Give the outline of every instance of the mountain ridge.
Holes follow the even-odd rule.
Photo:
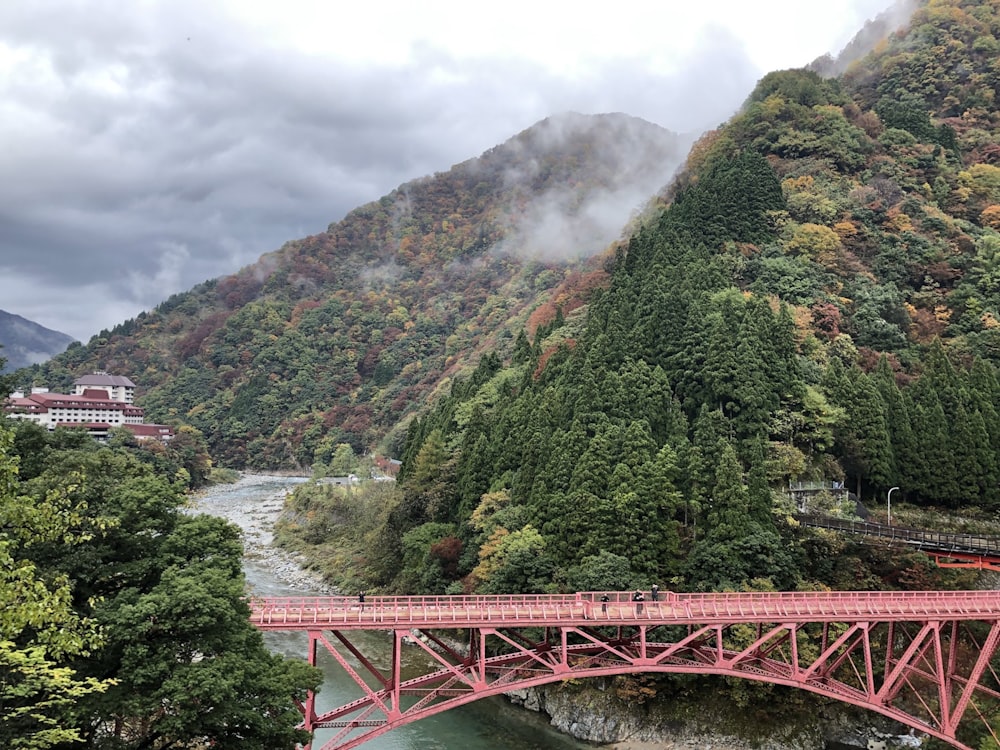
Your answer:
[[[61,353],[76,340],[67,334],[47,328],[35,322],[15,314],[0,309],[0,356],[7,360],[0,372],[10,372],[43,362]]]
[[[111,330],[26,375],[55,386],[93,368],[126,373],[143,388],[142,404],[153,419],[191,423],[204,432],[217,459],[236,466],[297,467],[328,458],[330,443],[349,442],[361,453],[386,439],[398,445],[402,438],[399,422],[447,384],[452,374],[474,366],[479,350],[500,338],[512,339],[535,310],[575,273],[600,273],[599,253],[622,235],[622,227],[641,212],[648,198],[668,182],[691,140],[627,115],[568,115],[550,117],[479,156],[442,172],[407,182],[381,199],[357,208],[319,234],[292,241],[233,275],[208,281]],[[551,258],[536,259],[541,250],[554,251]],[[573,234],[575,224],[587,227],[583,234]]]
[[[1000,7],[959,0],[935,0],[916,11],[908,28],[892,34],[840,78],[827,79],[808,69],[777,71],[764,76],[737,116],[699,140],[663,199],[664,211],[649,213],[606,265],[608,280],[580,314],[556,320],[507,354],[497,351],[410,426],[400,473],[401,497],[383,522],[363,531],[378,553],[362,557],[361,580],[394,591],[522,592],[621,589],[670,580],[682,590],[850,588],[862,577],[866,586],[949,588],[952,573],[927,571],[923,559],[880,560],[848,541],[819,539],[784,521],[794,510],[785,487],[801,479],[849,489],[870,508],[883,508],[887,491],[917,509],[946,508],[989,523],[1000,503],[1000,115],[991,103],[1000,95]],[[826,565],[831,550],[856,556],[857,577]],[[853,515],[856,505],[821,497],[824,511]],[[313,508],[305,492],[299,512]]]

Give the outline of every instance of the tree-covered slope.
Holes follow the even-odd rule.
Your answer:
[[[913,505],[993,514],[1000,505],[1000,410],[997,263],[1000,205],[1000,116],[992,104],[1000,84],[997,56],[989,52],[1000,33],[1000,4],[936,0],[917,10],[910,27],[892,36],[836,80],[805,70],[775,72],[763,78],[739,115],[697,143],[662,215],[637,231],[613,259],[610,283],[590,304],[483,360],[478,371],[411,427],[406,445],[401,500],[379,529],[369,574],[386,587],[526,591],[669,581],[682,588],[834,586],[844,588],[948,581],[908,555],[888,564],[874,552],[846,565],[853,543],[800,534],[780,520],[792,510],[781,491],[792,480],[842,481],[873,509],[883,508],[890,486]]]
[[[102,446],[81,431],[59,429],[52,432],[26,422],[0,425],[0,744],[5,748],[88,748],[92,750],[186,747],[293,748],[308,740],[297,707],[323,678],[305,662],[271,653],[249,619],[239,528],[221,519],[185,511],[185,485],[158,448],[118,441]]]
[[[655,125],[622,115],[565,115],[545,120],[486,153],[442,173],[405,184],[380,200],[359,208],[323,233],[292,242],[238,273],[199,286],[25,374],[38,384],[58,388],[95,367],[128,375],[142,388],[139,401],[151,419],[192,424],[204,433],[217,461],[237,466],[294,467],[328,460],[336,445],[347,441],[359,452],[370,449],[454,373],[473,366],[481,348],[496,346],[524,325],[532,311],[575,274],[589,275],[587,259],[619,236],[629,217],[673,175],[689,143]]]

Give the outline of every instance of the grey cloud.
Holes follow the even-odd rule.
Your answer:
[[[406,69],[350,67],[265,44],[208,3],[192,0],[147,4],[97,0],[85,4],[40,0],[30,3],[0,3],[0,43],[31,53],[33,62],[0,82],[0,240],[0,307],[84,340],[201,281],[235,271],[288,240],[321,231],[355,207],[378,198],[404,182],[471,158],[549,115],[562,111],[625,112],[677,130],[697,131],[717,124],[733,113],[758,77],[737,40],[716,30],[705,35],[700,53],[678,76],[664,77],[637,60],[623,60],[585,79],[562,79],[524,62],[458,61],[426,45],[415,50],[415,63]]]

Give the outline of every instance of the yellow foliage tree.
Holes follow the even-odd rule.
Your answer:
[[[996,204],[991,204],[984,209],[981,213],[980,218],[981,223],[994,229],[1000,230],[1000,205]]]
[[[1000,202],[1000,167],[984,163],[971,165],[968,170],[959,172],[958,180],[961,187],[959,191],[960,195],[967,195],[992,203]]]
[[[842,248],[841,239],[835,231],[826,226],[810,223],[805,223],[794,227],[791,231],[791,236],[783,243],[788,254],[807,257],[824,266],[830,266],[835,262],[838,254]]]
[[[10,454],[13,441],[10,431],[0,428],[0,708],[0,746],[18,750],[38,750],[81,740],[80,731],[68,721],[67,712],[82,695],[105,691],[114,681],[99,681],[92,678],[82,679],[65,663],[73,658],[87,655],[101,640],[94,624],[73,612],[70,584],[65,575],[49,581],[42,580],[32,563],[20,558],[19,549],[40,541],[61,541],[68,544],[85,537],[76,530],[81,520],[77,508],[71,508],[60,493],[50,493],[43,498],[22,497],[17,491],[17,460]]]

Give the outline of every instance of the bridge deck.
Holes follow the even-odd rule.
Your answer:
[[[874,537],[915,547],[921,550],[943,553],[954,552],[992,557],[1000,562],[1000,538],[981,535],[952,533],[908,528],[876,523],[853,521],[812,514],[796,514],[794,518],[803,525],[840,531]]]
[[[679,594],[661,591],[659,601],[643,601],[641,611],[626,592],[609,592],[606,609],[600,599],[603,592],[559,595],[446,596],[369,597],[363,605],[354,597],[250,598],[251,620],[259,629],[289,630],[344,629],[382,629],[398,627],[441,628],[575,624],[705,624],[731,622],[735,617],[747,622],[809,622],[822,621],[853,622],[876,618],[881,621],[923,619],[971,620],[1000,615],[1000,591],[941,591],[933,592],[815,592]]]

